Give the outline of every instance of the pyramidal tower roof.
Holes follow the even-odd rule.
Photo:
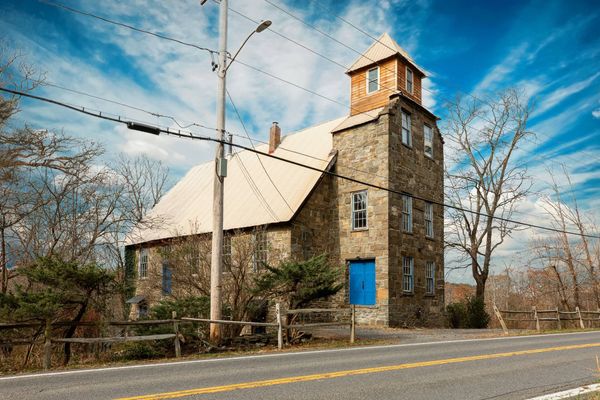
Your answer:
[[[425,71],[417,65],[407,52],[393,39],[389,35],[388,33],[384,33],[356,60],[346,72],[349,73],[356,70],[375,63],[395,55],[399,54],[414,66],[419,71],[423,74],[426,75]]]

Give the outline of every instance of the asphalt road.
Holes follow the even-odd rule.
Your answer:
[[[600,355],[600,332],[579,333],[382,346],[265,355],[88,370],[0,378],[0,400],[49,399],[163,399],[170,398],[203,399],[454,399],[523,399],[596,382],[600,379],[600,372],[596,370],[596,355]]]

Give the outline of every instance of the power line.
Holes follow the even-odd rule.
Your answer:
[[[135,27],[131,25],[105,18],[92,13],[79,10],[60,3],[52,2],[48,0],[39,0],[37,1],[50,6],[63,9],[70,12],[93,18],[118,26],[139,32],[140,33],[148,34],[158,38],[170,41],[186,46],[195,48],[199,50],[206,51],[212,55],[218,53],[218,52],[208,48],[191,43],[176,39],[154,32]]]
[[[260,155],[271,158],[300,167],[376,189],[399,195],[406,195],[406,193],[379,185],[357,179],[336,173],[326,169],[322,169],[288,159],[272,154],[262,152],[250,147],[232,143],[231,145],[238,148]],[[492,216],[481,212],[475,211],[458,206],[418,196],[411,195],[412,198],[434,204],[464,212],[496,220],[523,226],[549,231],[596,239],[600,239],[600,235],[583,234],[575,232],[563,230],[541,225],[533,224],[496,216]],[[0,86],[0,91],[34,99],[70,109],[74,111],[98,118],[126,125],[130,128],[133,123],[118,116],[118,118],[110,117],[101,113],[97,114],[87,110],[83,107],[77,107],[52,99],[6,88]],[[151,129],[155,133],[163,133],[174,136],[179,137],[197,140],[209,141],[226,145],[230,143],[227,141],[205,136],[198,136],[190,132],[175,131],[168,128],[164,129],[158,126],[147,125],[146,128]]]
[[[289,209],[294,212],[293,208],[292,208],[283,195],[275,183],[265,167],[263,162],[258,154],[256,154],[257,159],[259,162],[263,170],[270,182],[284,202]],[[238,110],[228,90],[225,91],[233,107],[235,112],[250,143],[255,150],[255,147]]]

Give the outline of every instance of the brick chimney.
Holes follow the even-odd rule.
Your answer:
[[[269,154],[273,153],[274,152],[281,142],[281,130],[277,122],[273,122],[273,123],[270,129],[269,146]]]

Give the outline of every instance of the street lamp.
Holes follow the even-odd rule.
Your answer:
[[[222,260],[223,230],[223,185],[227,170],[227,161],[224,155],[224,147],[223,142],[225,131],[226,73],[228,69],[227,60],[227,22],[228,0],[220,0],[219,47],[218,68],[217,117],[216,126],[218,142],[216,146],[215,167],[213,190],[213,213],[211,267],[210,306],[210,320],[221,320],[221,310],[222,306],[221,295]],[[231,59],[230,65],[253,34],[262,32],[271,25],[271,21],[262,21],[255,30],[251,32]],[[210,323],[210,340],[214,343],[218,343],[221,339],[221,332],[220,325],[216,323]]]

